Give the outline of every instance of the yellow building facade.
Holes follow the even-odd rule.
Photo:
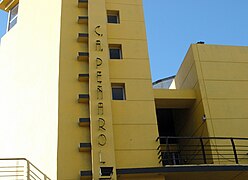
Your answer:
[[[247,116],[244,109],[247,102],[246,96],[247,76],[246,68],[248,53],[248,48],[235,46],[206,45],[201,43],[191,45],[179,70],[176,76],[159,81],[154,83],[154,95],[157,111],[158,129],[159,127],[160,135],[165,136],[160,138],[161,148],[164,153],[163,165],[184,165],[183,167],[190,165],[195,167],[186,170],[180,169],[175,174],[171,173],[166,174],[167,179],[199,179],[247,179],[248,176],[246,167],[247,165],[247,132],[246,128]],[[171,112],[171,116],[162,114],[163,122],[173,118],[173,126],[168,123],[161,123],[161,111],[165,114]],[[176,157],[169,157],[165,154],[169,151]],[[168,131],[166,125],[174,129],[174,132]],[[214,168],[205,171],[205,166]],[[167,85],[163,89],[163,83]],[[200,164],[202,166],[196,171]],[[166,133],[164,129],[167,129]]]
[[[247,101],[247,67],[248,47],[236,47],[195,44],[191,46],[176,76],[171,78],[167,88],[155,87],[166,80],[156,82],[152,85],[142,3],[142,0],[52,0],[35,1],[1,0],[0,9],[9,12],[9,21],[6,35],[1,39],[0,54],[0,69],[2,122],[0,139],[1,143],[0,154],[2,158],[20,157],[29,159],[43,174],[44,178],[63,180],[90,179],[146,180],[181,179],[247,179],[247,155],[248,145],[246,121],[248,120],[246,109]],[[25,176],[31,179],[29,166]],[[19,159],[13,159],[17,165]]]

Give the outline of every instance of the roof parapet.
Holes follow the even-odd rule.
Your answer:
[[[0,0],[0,9],[7,12],[17,4],[18,4],[19,0]]]

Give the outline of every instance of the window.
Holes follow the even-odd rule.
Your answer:
[[[107,21],[108,23],[119,24],[120,23],[119,12],[120,11],[107,11]]]
[[[112,99],[115,100],[124,100],[126,99],[125,94],[125,85],[123,84],[113,84],[111,85],[112,87]]]
[[[110,44],[109,47],[110,60],[111,59],[122,59],[122,50],[121,45],[114,44]]]
[[[13,27],[14,27],[17,22],[18,12],[18,8],[19,4],[18,4],[12,8],[9,12],[9,17],[8,30],[9,30]]]

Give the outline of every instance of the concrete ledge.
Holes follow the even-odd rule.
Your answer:
[[[156,108],[190,108],[195,101],[196,99],[196,95],[194,90],[188,89],[190,90],[182,89],[153,89]]]
[[[161,167],[147,168],[139,168],[117,169],[117,173],[118,175],[123,174],[141,174],[166,173],[170,173],[177,172],[175,173],[184,172],[203,172],[230,171],[248,171],[248,165],[192,165],[178,166],[174,165],[174,166]]]
[[[117,174],[118,176],[133,175],[166,175],[164,176],[177,175],[174,177],[177,177],[181,173],[184,175],[182,176],[187,175],[184,177],[190,177],[195,174],[198,178],[202,176],[198,176],[198,172],[207,177],[211,174],[208,173],[214,173],[214,177],[223,177],[223,175],[232,175],[236,173],[248,172],[248,165],[213,165],[209,164],[211,165],[173,165],[164,167],[160,167],[140,168],[129,168],[117,169]],[[85,177],[85,176],[89,177],[93,176],[91,171],[81,171],[80,173],[81,177]]]

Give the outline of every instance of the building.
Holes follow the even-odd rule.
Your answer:
[[[247,138],[247,125],[247,113],[245,109],[247,101],[246,93],[247,81],[247,71],[246,71],[248,51],[248,47],[220,46],[215,45],[193,44],[189,49],[187,54],[176,76],[168,89],[154,89],[154,96],[156,104],[159,134],[165,138],[160,138],[161,148],[163,158],[161,162],[165,165],[184,165],[179,167],[175,166],[176,174],[169,173],[164,176],[170,179],[200,179],[247,179]],[[207,166],[197,166],[197,164],[207,164]],[[164,82],[158,81],[157,86]],[[163,80],[168,83],[168,79]],[[187,164],[192,166],[183,166]]]
[[[176,76],[156,82],[152,86],[142,4],[142,0],[54,0],[32,1],[2,0],[0,4],[1,9],[9,12],[8,33],[2,38],[0,50],[1,114],[2,123],[0,140],[1,144],[0,153],[3,158],[23,157],[28,159],[43,172],[42,176],[60,180],[89,179],[159,180],[168,179],[247,179],[247,158],[248,143],[246,122],[248,118],[246,108],[248,102],[247,98],[248,78],[246,69],[248,53],[248,47],[236,47],[195,44],[191,46]],[[27,175],[32,174],[27,166]],[[14,163],[20,163],[15,158]],[[163,87],[158,85],[164,83]]]

